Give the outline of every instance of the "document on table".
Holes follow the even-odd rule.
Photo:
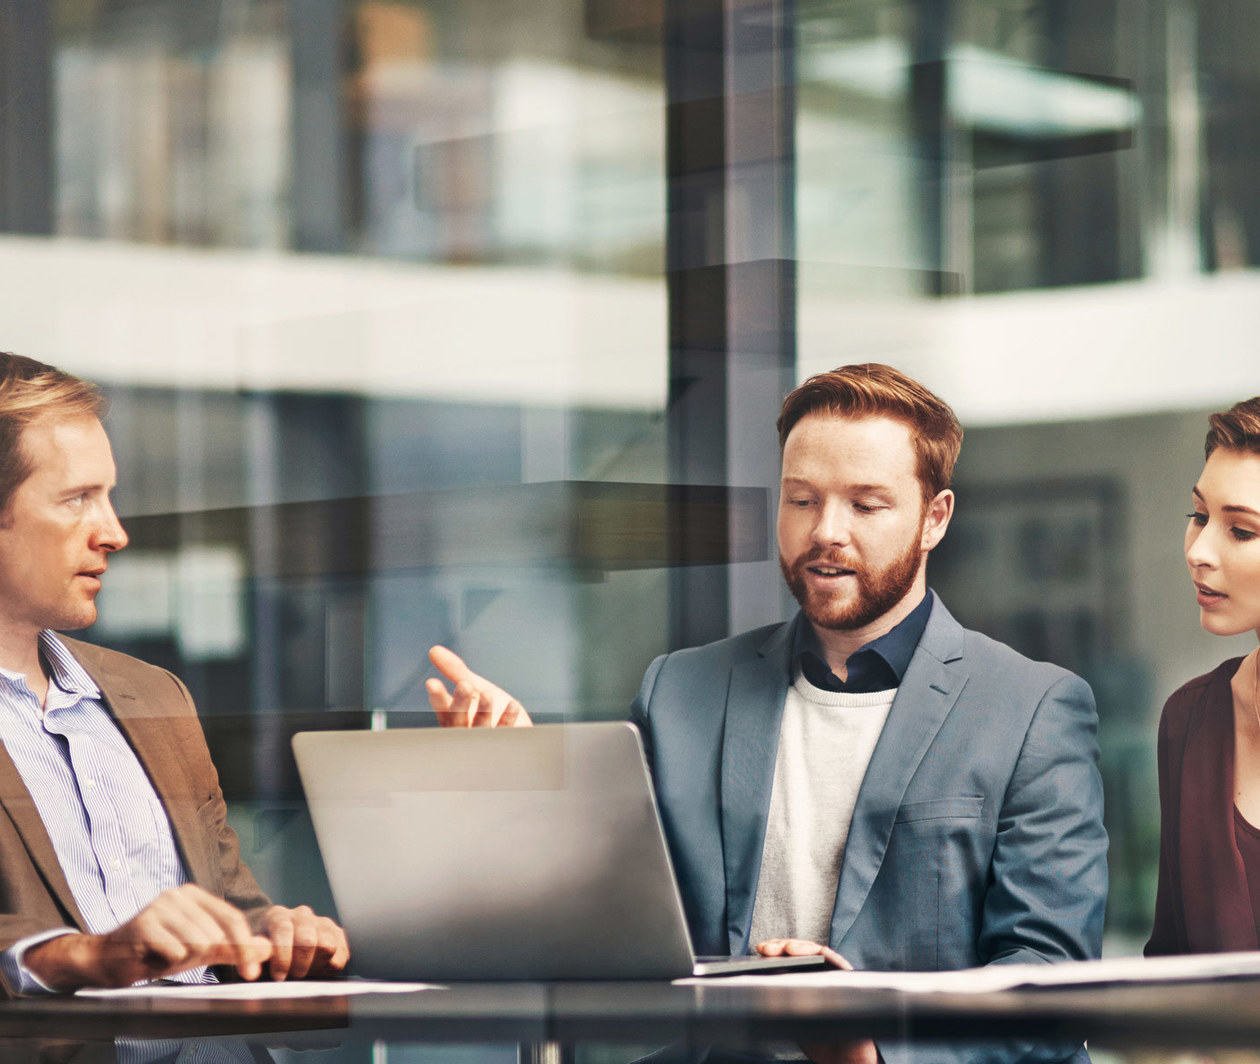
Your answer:
[[[869,989],[887,989],[910,993],[978,994],[1015,989],[1219,980],[1234,977],[1260,976],[1260,951],[1149,958],[1136,957],[1050,964],[993,965],[977,968],[943,972],[889,972],[825,970],[820,972],[747,975],[716,978],[691,978],[676,980],[676,985],[701,986],[714,989],[722,987],[799,987]]]
[[[334,996],[405,993],[444,988],[435,984],[348,979],[333,981],[267,981],[193,985],[160,983],[114,989],[83,989],[76,992],[75,997],[96,998],[171,998],[185,1000],[237,1000],[288,999]]]

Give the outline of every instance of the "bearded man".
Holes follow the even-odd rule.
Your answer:
[[[1057,666],[1035,662],[957,623],[925,581],[928,555],[944,536],[955,505],[950,483],[963,432],[948,404],[891,366],[849,365],[809,379],[786,398],[778,423],[783,464],[777,529],[781,568],[801,610],[792,620],[657,658],[648,669],[632,712],[643,738],[695,948],[699,954],[827,952],[835,963],[876,970],[943,970],[991,964],[1087,959],[1099,956],[1108,878],[1094,700],[1086,682]],[[527,725],[524,707],[441,647],[429,656],[454,688],[434,679],[427,684],[432,706],[447,725]],[[864,1042],[844,1058],[875,1059],[875,1045]],[[881,1044],[888,1059],[903,1054]]]

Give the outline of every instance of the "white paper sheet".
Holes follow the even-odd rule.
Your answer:
[[[1052,964],[997,965],[946,972],[884,972],[827,970],[819,972],[681,979],[676,984],[713,988],[749,986],[892,989],[908,993],[975,994],[1030,987],[1062,987],[1206,980],[1245,976],[1260,976],[1260,951],[1143,959],[1139,957]]]
[[[404,993],[444,988],[435,984],[392,982],[353,979],[340,981],[267,981],[196,985],[157,984],[114,989],[82,989],[76,992],[77,997],[102,998],[176,998],[184,1000],[239,1000],[288,999],[380,993]]]

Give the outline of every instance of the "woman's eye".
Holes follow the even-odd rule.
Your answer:
[[[1236,540],[1240,542],[1247,542],[1257,538],[1257,533],[1246,529],[1235,527],[1231,529],[1231,533]]]
[[[1206,525],[1207,521],[1207,515],[1199,512],[1191,512],[1186,515],[1187,519],[1199,527]]]

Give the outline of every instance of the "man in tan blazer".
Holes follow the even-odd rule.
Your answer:
[[[229,966],[247,980],[260,977],[264,964],[273,980],[337,973],[350,956],[342,929],[304,906],[291,909],[271,903],[244,864],[189,692],[174,675],[133,658],[56,634],[90,626],[109,556],[128,541],[109,500],[116,474],[95,388],[83,381],[36,361],[0,352],[0,982],[8,994],[65,991],[85,986],[120,986],[165,976],[186,982],[213,981],[210,966]]]

